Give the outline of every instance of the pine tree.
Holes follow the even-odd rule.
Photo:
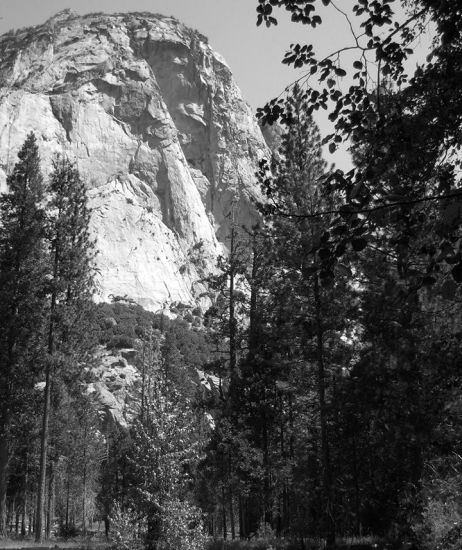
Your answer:
[[[89,232],[90,213],[88,208],[85,187],[75,166],[64,158],[57,158],[54,163],[54,169],[50,179],[50,200],[48,204],[48,238],[50,245],[50,277],[48,322],[46,346],[47,354],[45,365],[45,386],[41,438],[40,469],[36,516],[36,538],[38,543],[42,538],[44,503],[51,395],[53,381],[59,371],[61,378],[72,377],[75,370],[82,362],[82,341],[87,330],[87,306],[93,291],[93,245]]]
[[[19,159],[7,181],[9,192],[0,197],[0,395],[0,536],[5,535],[6,503],[6,493],[8,481],[8,467],[11,457],[11,442],[14,437],[15,423],[19,411],[25,408],[30,401],[36,373],[33,366],[40,355],[40,330],[44,308],[45,243],[45,221],[43,208],[44,192],[36,137],[31,132],[18,155]]]
[[[341,313],[348,305],[345,279],[336,262],[325,251],[337,237],[329,232],[330,219],[311,216],[319,210],[335,210],[336,196],[321,185],[325,172],[319,132],[307,110],[303,93],[296,86],[286,105],[288,116],[281,146],[266,175],[263,163],[262,182],[271,200],[261,208],[266,215],[269,248],[268,253],[270,270],[266,283],[266,316],[272,329],[261,339],[264,344],[260,352],[260,358],[252,368],[253,373],[259,372],[266,389],[267,407],[274,416],[264,415],[265,423],[270,419],[274,426],[267,426],[262,432],[272,434],[281,426],[281,431],[290,431],[290,417],[294,406],[288,393],[275,387],[276,377],[280,380],[280,387],[297,388],[290,395],[305,399],[309,396],[311,414],[304,413],[306,425],[302,432],[312,434],[308,440],[316,440],[319,451],[313,449],[301,459],[316,465],[321,483],[311,488],[310,493],[322,495],[318,502],[313,503],[320,513],[317,519],[321,535],[326,537],[328,544],[333,544],[335,537],[335,502],[334,463],[332,449],[332,417],[334,388],[331,382],[341,369],[337,355],[343,346],[340,336],[345,327]],[[262,437],[269,460],[277,464],[283,457],[276,455],[271,459],[271,444]],[[280,446],[284,443],[281,435]]]

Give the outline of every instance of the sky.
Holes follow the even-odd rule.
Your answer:
[[[315,29],[292,22],[284,11],[276,12],[279,22],[277,27],[256,27],[256,10],[257,0],[51,0],[0,0],[0,35],[12,29],[39,24],[63,9],[69,8],[77,13],[147,11],[175,16],[182,22],[208,36],[211,46],[226,59],[242,92],[243,96],[254,110],[282,92],[284,88],[302,74],[280,63],[291,42],[313,43],[320,55],[325,55],[339,48],[353,44],[347,20],[331,6],[324,8],[319,2],[325,23]],[[325,154],[327,160],[342,168],[350,168],[349,154],[343,149],[333,155]],[[327,134],[331,130],[325,114],[317,119],[322,134]],[[344,8],[353,6],[353,0],[338,0],[337,4]]]

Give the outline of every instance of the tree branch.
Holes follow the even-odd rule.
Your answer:
[[[368,208],[360,208],[355,210],[343,211],[336,209],[315,212],[308,214],[302,214],[285,212],[278,208],[277,214],[283,217],[305,219],[315,218],[329,215],[346,213],[347,214],[365,214],[396,207],[416,204],[424,202],[443,200],[456,197],[462,197],[462,190],[460,190],[455,192],[442,195],[432,195],[420,198],[394,202],[375,206]]]

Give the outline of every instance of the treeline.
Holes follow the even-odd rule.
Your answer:
[[[126,543],[158,548],[173,540],[178,548],[202,545],[201,519],[209,537],[221,540],[256,540],[263,546],[322,544],[323,539],[331,548],[338,539],[376,537],[392,541],[413,540],[425,548],[456,548],[460,541],[460,489],[461,485],[460,432],[460,291],[454,266],[459,261],[448,253],[436,272],[429,273],[428,252],[441,246],[441,235],[451,227],[453,244],[458,242],[453,203],[426,201],[367,211],[345,209],[344,191],[331,182],[321,154],[321,141],[301,90],[295,87],[285,107],[290,114],[271,163],[261,165],[260,179],[268,199],[261,204],[262,225],[248,229],[231,223],[228,257],[219,260],[216,273],[208,278],[213,303],[203,317],[184,313],[192,330],[180,329],[174,338],[154,325],[143,333],[141,412],[124,446],[114,438],[112,457],[119,456],[105,471],[106,516]],[[205,371],[205,384],[197,384],[193,370]],[[360,166],[368,150],[357,150],[356,161]],[[170,328],[186,323],[178,319]]]
[[[214,282],[219,297],[208,315],[220,350],[226,341],[227,349],[215,372],[227,372],[221,398],[217,402],[217,425],[207,449],[200,495],[213,535],[246,538],[254,534],[300,540],[323,539],[332,546],[337,538],[373,536],[395,540],[412,539],[432,549],[437,543],[450,548],[448,540],[460,540],[460,498],[461,477],[460,438],[461,301],[451,256],[430,277],[427,253],[438,248],[442,233],[453,222],[451,243],[461,242],[452,213],[457,203],[427,202],[374,211],[344,208],[344,191],[330,180],[321,153],[321,139],[310,115],[305,93],[296,86],[285,106],[288,115],[273,162],[261,164],[260,179],[269,199],[261,207],[265,222],[251,231],[233,227],[230,254]],[[356,163],[363,164],[367,150],[356,152]]]
[[[185,315],[188,321],[151,314],[128,301],[97,305],[93,302],[95,292],[94,244],[89,234],[90,217],[84,183],[73,163],[56,156],[47,182],[42,178],[38,148],[34,135],[30,133],[18,155],[19,160],[7,180],[8,190],[0,199],[0,537],[14,536],[44,538],[94,534],[102,523],[107,533],[121,540],[134,536],[155,546],[159,540],[169,540],[175,547],[204,540],[202,517],[190,497],[197,462],[211,428],[199,405],[201,389],[196,369],[208,362],[209,348],[197,307]],[[109,352],[119,363],[124,348],[138,371],[117,404],[117,390],[104,381],[104,358]],[[120,415],[112,414],[120,404]]]
[[[85,424],[86,411],[79,385],[84,370],[91,361],[91,337],[87,331],[90,316],[93,287],[93,246],[88,231],[89,216],[84,186],[75,167],[65,158],[55,158],[48,182],[44,182],[40,169],[39,154],[35,137],[30,133],[18,155],[20,159],[7,179],[8,191],[0,196],[0,536],[6,535],[8,508],[14,519],[15,529],[23,534],[35,532],[37,541],[50,532],[50,514],[54,484],[62,482],[59,478],[63,471],[62,461],[68,458],[66,437],[81,437],[82,433],[74,433],[72,422],[66,423],[77,414],[81,419],[80,428]]]
[[[269,198],[260,205],[263,223],[250,229],[231,224],[228,257],[222,258],[208,281],[212,306],[206,311],[177,304],[175,320],[163,313],[152,314],[125,299],[115,298],[113,304],[93,305],[93,245],[88,233],[89,217],[82,180],[70,162],[57,158],[47,185],[42,180],[35,137],[29,135],[8,182],[10,192],[2,196],[1,249],[1,458],[2,534],[42,537],[84,535],[100,529],[121,547],[179,549],[203,548],[208,539],[258,539],[261,544],[283,546],[350,537],[412,538],[429,548],[460,539],[460,334],[461,302],[451,260],[442,266],[439,278],[429,281],[421,251],[435,247],[440,237],[434,228],[448,217],[448,206],[430,202],[374,215],[374,232],[369,232],[370,214],[342,210],[342,191],[326,184],[319,133],[307,111],[304,95],[296,87],[287,104],[292,119],[279,131],[279,144],[270,165],[261,164],[260,181]],[[137,373],[118,398],[123,410],[119,418],[100,397],[118,393],[100,374],[108,350],[114,358],[128,356]],[[334,241],[337,259],[328,259]]]

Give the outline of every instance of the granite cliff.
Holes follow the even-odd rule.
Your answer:
[[[203,289],[199,279],[214,266],[216,256],[223,251],[229,231],[229,215],[233,209],[237,223],[251,225],[256,217],[250,198],[257,193],[254,175],[258,159],[267,153],[265,142],[250,108],[244,101],[227,64],[209,45],[206,38],[172,18],[146,13],[77,16],[66,10],[40,26],[9,33],[0,37],[0,189],[5,190],[6,177],[28,132],[34,131],[39,142],[44,172],[48,173],[54,153],[63,153],[74,159],[89,188],[93,231],[97,241],[101,300],[108,300],[111,295],[130,297],[147,309],[156,310],[166,302],[194,303]]]

